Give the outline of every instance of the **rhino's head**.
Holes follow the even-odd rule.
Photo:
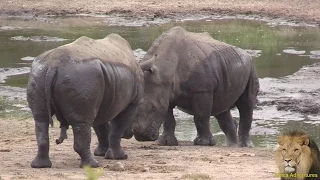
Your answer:
[[[156,55],[148,60],[140,64],[141,67],[144,73],[145,86],[144,91],[143,101],[140,105],[138,109],[138,113],[135,119],[133,126],[133,132],[136,140],[141,141],[153,141],[159,138],[159,130],[168,110],[169,101],[170,97],[170,83],[160,71],[160,68],[156,66],[155,61],[157,55]]]

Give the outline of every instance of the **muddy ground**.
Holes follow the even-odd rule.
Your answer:
[[[23,15],[27,14],[40,15],[55,15],[78,14],[106,14],[121,13],[136,17],[148,17],[152,18],[157,17],[171,17],[177,15],[182,15],[184,16],[198,14],[222,15],[223,14],[234,15],[238,14],[247,15],[256,15],[280,18],[285,18],[290,20],[305,21],[320,24],[320,3],[316,0],[283,0],[279,1],[271,0],[183,0],[163,0],[159,1],[153,0],[123,0],[119,1],[115,0],[104,1],[90,0],[69,0],[67,3],[63,0],[44,0],[40,1],[34,0],[10,0],[4,1],[4,0],[0,2],[0,13],[10,15]]]
[[[31,0],[11,0],[7,1],[0,1],[0,9],[1,19],[14,15],[36,17],[47,15],[103,14],[112,17],[121,17],[123,25],[133,20],[141,19],[151,22],[157,18],[159,23],[178,19],[191,18],[195,19],[213,15],[218,18],[231,15],[242,18],[269,20],[276,24],[287,24],[290,20],[320,25],[320,3],[314,0],[284,0],[280,1],[268,0],[196,0],[178,1],[166,0],[162,1],[146,0],[105,1],[87,0],[71,0],[67,2],[60,0],[45,0],[41,1]],[[122,141],[122,145],[129,155],[129,159],[121,162],[125,169],[115,169],[114,165],[119,161],[106,160],[101,157],[96,158],[101,162],[103,169],[102,179],[237,179],[250,180],[263,179],[275,179],[276,169],[272,150],[267,150],[256,148],[205,147],[193,146],[191,142],[181,142],[182,146],[172,147],[161,147],[150,143],[142,143],[131,139]],[[36,145],[33,120],[29,119],[20,120],[12,119],[0,119],[0,179],[85,179],[85,171],[79,168],[79,157],[72,149],[73,136],[70,130],[69,137],[62,145],[55,145],[55,140],[58,136],[59,127],[50,128],[50,141],[51,145],[50,154],[53,165],[52,169],[30,169],[30,164],[36,153]],[[320,82],[319,76],[320,64],[315,64],[303,68],[295,74],[278,79],[266,78],[260,80],[261,86],[258,108],[276,105],[279,110],[290,110],[305,114],[319,115],[319,109],[320,90],[318,86]],[[1,95],[7,96],[11,99],[25,99],[25,89],[19,88],[0,86]],[[16,70],[8,69],[0,69],[0,81],[4,80],[6,76],[16,74]],[[93,135],[92,150],[96,145],[97,139]],[[115,23],[119,23],[119,18],[114,18]],[[23,69],[20,71],[27,71],[30,69]],[[2,25],[2,29],[8,28]]]
[[[253,180],[259,179],[266,180],[275,179],[276,170],[272,151],[255,148],[204,147],[197,146],[193,146],[191,142],[179,142],[183,145],[172,147],[161,147],[149,142],[138,142],[133,139],[127,140],[123,139],[122,144],[123,148],[127,151],[129,158],[123,161],[107,160],[102,157],[97,157],[104,168],[102,177],[99,179],[124,179],[128,180],[145,179],[157,179],[161,180],[166,179],[217,179],[215,180],[230,179]],[[0,179],[39,179],[43,180],[62,179],[85,179],[86,174],[84,170],[79,168],[79,157],[73,150],[73,140],[72,131],[69,131],[69,138],[59,145],[55,145],[55,140],[58,136],[59,132],[59,127],[50,128],[50,154],[53,165],[51,169],[34,169],[30,168],[30,164],[36,153],[36,144],[33,120],[2,120],[0,122]],[[124,166],[124,170],[118,167],[116,162],[120,162]],[[92,152],[96,144],[96,137],[93,136],[93,143]]]

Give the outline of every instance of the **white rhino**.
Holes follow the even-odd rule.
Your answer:
[[[173,108],[176,107],[194,116],[194,120],[197,131],[197,136],[193,143],[196,145],[214,145],[215,141],[210,130],[209,120],[211,115],[216,117],[221,129],[226,135],[229,146],[230,145],[250,146],[249,132],[251,127],[253,109],[255,105],[259,86],[258,78],[250,55],[241,49],[213,39],[208,33],[195,33],[189,32],[180,27],[174,27],[165,32],[155,40],[142,60],[141,67],[144,72],[145,88],[144,93],[144,101],[139,108],[138,113],[133,125],[133,132],[136,139],[141,141],[152,140],[157,140],[162,145],[177,145],[178,142],[174,134],[176,123],[173,114]],[[239,134],[239,141],[237,140],[236,127],[229,110],[236,105],[240,113]],[[162,123],[164,131],[159,138],[159,129]]]
[[[49,144],[48,127],[52,121],[51,117],[55,114],[57,118],[61,123],[62,128],[62,135],[57,143],[61,143],[65,137],[66,126],[71,125],[74,135],[74,149],[81,157],[81,166],[88,165],[94,167],[98,167],[98,162],[93,157],[90,151],[91,133],[92,125],[98,137],[99,144],[94,153],[96,155],[111,159],[126,159],[127,155],[122,149],[120,145],[120,141],[123,134],[135,117],[137,106],[142,99],[144,82],[143,77],[143,73],[133,54],[132,50],[128,42],[117,34],[112,34],[103,39],[95,40],[86,37],[82,37],[71,43],[45,52],[38,56],[33,63],[32,66],[27,89],[27,99],[35,120],[35,128],[38,147],[38,151],[37,155],[30,165],[35,168],[51,167],[51,162],[49,158]],[[108,128],[110,120],[111,127]]]

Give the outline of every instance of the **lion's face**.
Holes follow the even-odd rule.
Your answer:
[[[278,138],[278,142],[279,146],[276,153],[276,160],[280,173],[297,173],[308,172],[312,164],[311,154],[311,150],[308,145],[309,144],[309,140],[308,136],[279,136]]]
[[[285,169],[286,172],[291,173],[296,172],[296,168],[300,161],[301,154],[302,150],[302,146],[295,142],[293,142],[289,144],[285,143],[282,147],[282,149],[281,151],[284,165]]]

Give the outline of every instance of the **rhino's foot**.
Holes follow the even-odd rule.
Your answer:
[[[232,147],[238,147],[240,145],[238,143],[234,143],[234,142],[227,141],[227,146]]]
[[[245,140],[241,141],[240,139],[239,146],[242,147],[248,147],[253,148],[254,146],[253,142],[249,139],[247,140]]]
[[[242,135],[240,132],[239,135],[239,146],[242,147],[254,147],[254,146],[251,140],[249,135]]]
[[[134,135],[132,130],[131,129],[127,129],[124,133],[122,137],[122,138],[129,139],[133,137],[133,135]]]
[[[176,146],[178,145],[178,141],[174,135],[161,135],[156,141],[156,142],[158,145],[167,146]]]
[[[106,153],[105,155],[105,159],[121,160],[124,160],[128,158],[127,154],[120,148],[119,149],[115,149],[109,148]]]
[[[50,158],[39,158],[38,156],[32,161],[31,166],[33,168],[51,168],[52,164],[50,160],[48,159]]]
[[[194,145],[210,146],[216,145],[216,141],[212,135],[210,136],[199,136],[194,139]]]
[[[105,156],[106,153],[108,149],[108,147],[104,147],[98,146],[94,151],[94,155],[97,156]]]
[[[88,166],[94,168],[95,168],[100,166],[100,164],[97,160],[92,157],[85,159],[81,159],[80,167],[83,168],[81,167]]]
[[[230,137],[226,136],[227,142],[227,146],[232,147],[238,147],[239,145],[238,146],[238,141],[236,136],[234,137]]]

